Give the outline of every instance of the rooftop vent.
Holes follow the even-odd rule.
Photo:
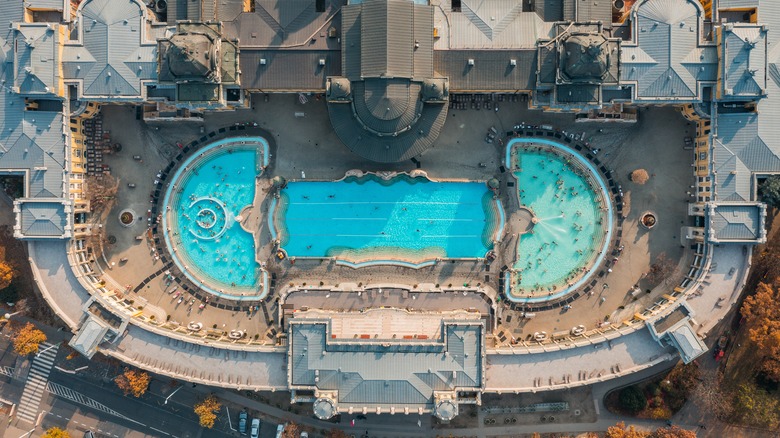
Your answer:
[[[468,59],[468,65],[470,66],[474,66],[475,64],[475,60],[473,58],[469,58],[471,59]]]

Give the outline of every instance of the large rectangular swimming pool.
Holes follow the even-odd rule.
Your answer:
[[[483,182],[434,182],[424,178],[412,178],[405,175],[386,181],[371,175],[359,178],[349,177],[339,182],[290,182],[282,192],[274,216],[274,222],[282,247],[290,257],[335,257],[353,262],[396,260],[414,263],[437,258],[482,258],[492,247],[497,230],[503,226],[501,207]]]

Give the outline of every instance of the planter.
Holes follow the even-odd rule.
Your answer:
[[[134,211],[127,209],[129,210],[123,210],[119,215],[119,220],[121,225],[125,227],[130,227],[135,223],[137,216]]]
[[[640,223],[644,228],[648,229],[652,229],[657,223],[657,218],[655,214],[651,212],[644,212],[640,217]]]

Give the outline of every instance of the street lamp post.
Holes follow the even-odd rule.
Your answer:
[[[38,357],[45,352],[59,345],[59,341],[58,343],[52,345],[37,353],[36,354],[36,358]]]
[[[168,402],[171,397],[177,392],[181,389],[182,389],[182,386],[179,387],[166,397],[164,401],[164,405],[167,405]]]

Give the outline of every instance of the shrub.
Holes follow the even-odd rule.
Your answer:
[[[619,394],[619,401],[621,406],[628,411],[632,413],[636,413],[644,410],[647,406],[647,400],[642,391],[635,386],[630,386],[621,390]]]
[[[649,416],[651,419],[658,420],[668,419],[672,417],[672,412],[666,407],[655,407],[649,411]]]

